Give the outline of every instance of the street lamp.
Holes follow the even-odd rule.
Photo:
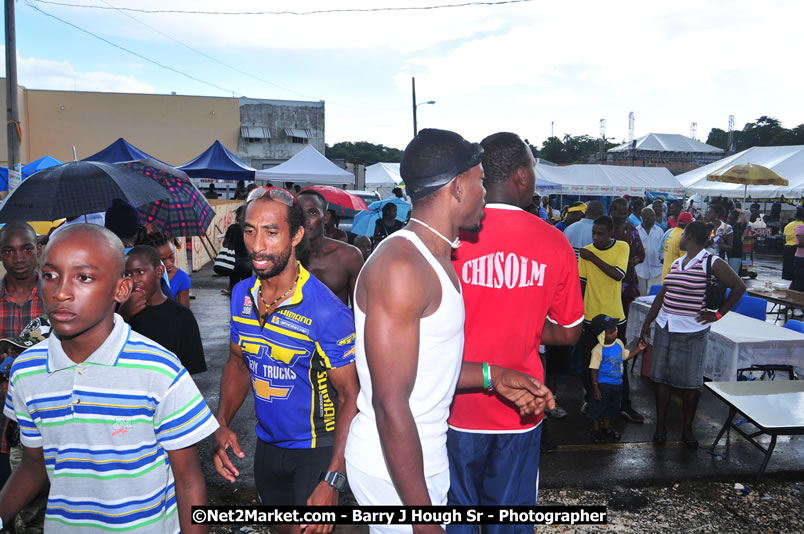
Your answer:
[[[417,110],[418,106],[425,105],[431,105],[437,103],[433,100],[417,104],[416,101],[415,82],[415,78],[412,78],[412,103],[413,117],[414,137],[418,134],[417,121]]]

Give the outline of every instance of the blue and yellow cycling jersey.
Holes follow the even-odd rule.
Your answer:
[[[255,276],[241,282],[233,288],[231,303],[231,341],[239,345],[250,372],[257,419],[256,432],[261,440],[282,448],[311,448],[333,446],[337,395],[328,379],[327,370],[353,363],[355,331],[353,313],[328,288],[299,264],[300,274],[294,294],[276,309],[261,329],[258,319],[259,281]]]

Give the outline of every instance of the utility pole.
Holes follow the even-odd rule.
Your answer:
[[[418,132],[417,125],[417,109],[416,100],[415,81],[415,77],[412,77],[412,99],[413,121],[413,126],[414,136],[415,138]]]
[[[18,184],[21,177],[20,162],[19,112],[17,94],[16,32],[15,27],[15,0],[5,0],[5,38],[7,122],[8,167],[9,181],[9,192],[11,192],[12,176],[16,179],[14,185]]]

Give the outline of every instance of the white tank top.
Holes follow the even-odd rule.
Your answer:
[[[425,478],[449,469],[446,445],[447,420],[461,368],[464,338],[464,314],[463,299],[444,269],[415,233],[408,230],[399,230],[379,245],[384,246],[393,239],[405,238],[414,244],[436,273],[441,285],[441,302],[435,313],[420,320],[419,356],[415,383],[409,399],[410,408],[415,421],[422,447]],[[361,470],[375,477],[391,480],[382,450],[372,402],[372,385],[366,358],[364,332],[366,316],[355,302],[354,312],[356,331],[356,368],[360,384],[360,390],[357,402],[359,412],[352,422],[345,451],[346,459]]]

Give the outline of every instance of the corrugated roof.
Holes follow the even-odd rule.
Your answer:
[[[724,153],[724,150],[679,134],[663,134],[651,133],[636,139],[636,149],[644,151],[710,153]],[[631,143],[625,143],[608,150],[608,152],[625,152],[631,149]]]

